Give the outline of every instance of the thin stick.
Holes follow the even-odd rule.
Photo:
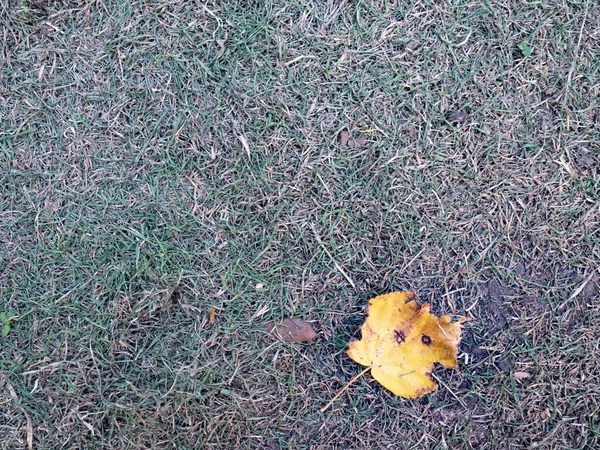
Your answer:
[[[333,398],[329,403],[320,410],[322,412],[326,411],[334,402],[336,400],[345,392],[345,390],[359,378],[369,370],[371,369],[370,365],[369,367],[367,367],[361,372],[349,381]]]

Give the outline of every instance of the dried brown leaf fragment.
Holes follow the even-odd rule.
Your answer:
[[[317,336],[316,332],[305,322],[299,319],[293,318],[285,318],[282,323],[277,324],[272,321],[267,322],[264,327],[265,331],[268,333],[278,337],[284,341],[289,343],[308,342],[314,340]]]

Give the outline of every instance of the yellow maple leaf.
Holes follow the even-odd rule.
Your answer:
[[[456,358],[461,332],[461,323],[471,319],[464,317],[452,324],[450,315],[443,315],[439,318],[430,313],[430,304],[420,305],[414,300],[414,292],[395,292],[370,299],[367,308],[367,317],[361,328],[362,336],[361,340],[353,340],[349,342],[348,356],[367,368],[356,377],[334,398],[332,402],[354,381],[361,375],[370,369],[373,378],[396,395],[408,398],[418,398],[436,389],[437,385],[430,377],[435,361],[447,368],[456,368],[457,364]]]

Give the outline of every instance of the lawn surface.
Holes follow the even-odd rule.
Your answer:
[[[152,0],[6,0],[0,4],[0,313],[16,312],[0,342],[0,449],[600,449],[600,305],[600,7],[595,1],[476,1],[436,2],[295,0],[232,1]],[[395,290],[411,290],[437,314],[470,315],[460,347],[459,369],[434,372],[441,388],[417,401],[396,398],[366,374],[323,414],[318,410],[362,368],[344,354],[348,339],[358,336],[368,298]],[[319,334],[317,341],[287,345],[264,333],[266,320],[305,319]]]

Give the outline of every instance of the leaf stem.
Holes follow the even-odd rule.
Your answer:
[[[369,370],[371,369],[371,365],[367,367],[361,372],[353,378],[334,396],[329,403],[320,410],[322,412],[326,411],[334,402],[336,400],[345,392],[345,390],[359,378]]]

